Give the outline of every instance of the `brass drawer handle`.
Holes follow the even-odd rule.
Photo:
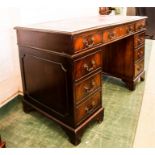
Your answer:
[[[91,113],[93,109],[96,105],[96,103],[97,102],[93,101],[92,102],[90,105],[86,106],[85,110],[87,114]]]
[[[89,42],[86,38],[83,39],[83,43],[85,47],[89,48],[93,46],[94,44],[94,38],[92,37],[91,37]]]
[[[138,68],[137,66],[137,70],[138,72],[142,70],[143,68],[142,64],[141,66],[140,64]]]
[[[90,113],[91,109],[88,107],[86,107],[85,110],[87,114]]]
[[[133,27],[131,26],[130,25],[127,29],[128,34],[129,33],[133,33],[134,31]]]
[[[90,86],[85,86],[84,88],[87,94],[88,93],[89,93],[93,91],[96,85],[95,81],[93,80],[92,79]]]
[[[109,32],[108,37],[110,40],[114,38],[115,36],[115,32]]]
[[[137,53],[138,57],[139,58],[143,55],[143,51],[138,51],[138,55]]]
[[[144,28],[144,24],[143,26],[142,24],[138,26],[139,31],[140,30]]]
[[[85,63],[83,67],[84,67],[85,70],[89,72],[93,70],[94,70],[96,62],[93,60],[91,62],[91,66],[89,66],[89,65]]]
[[[143,42],[143,38],[138,38],[137,42],[138,40],[138,44],[141,44]]]
[[[93,106],[91,107],[95,107],[96,103],[95,101],[92,101],[91,105]]]

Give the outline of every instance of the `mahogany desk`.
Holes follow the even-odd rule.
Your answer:
[[[23,108],[26,113],[34,109],[35,109],[61,125],[69,137],[71,142],[76,145],[80,143],[81,137],[84,129],[91,120],[103,121],[104,108],[102,106],[102,74],[103,72],[122,79],[130,90],[134,90],[137,80],[144,80],[144,47],[145,25],[145,21],[146,17],[130,16],[111,16],[101,15],[92,17],[81,18],[36,24],[24,27],[16,27],[19,50],[20,62],[23,86],[24,90]]]

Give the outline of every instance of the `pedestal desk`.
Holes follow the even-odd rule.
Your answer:
[[[24,91],[23,104],[23,108],[25,112],[29,112],[34,109],[37,110],[49,118],[60,124],[68,136],[71,142],[75,145],[79,144],[80,142],[83,131],[88,124],[90,122],[94,120],[101,121],[103,120],[104,109],[102,106],[102,94],[104,96],[104,92],[102,93],[102,75],[105,73],[121,79],[125,82],[127,87],[131,90],[134,90],[137,80],[144,80],[144,47],[145,25],[146,17],[130,16],[117,16],[99,15],[99,16],[80,18],[35,24],[30,26],[16,27],[21,69],[22,79]]]

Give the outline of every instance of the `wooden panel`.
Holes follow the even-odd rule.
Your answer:
[[[135,64],[135,77],[139,74],[144,70],[144,59]]]
[[[22,29],[21,31],[17,30],[18,42],[21,46],[26,46],[35,48],[36,47],[42,49],[53,51],[59,52],[62,53],[66,53],[71,54],[72,50],[72,46],[71,41],[72,43],[71,37],[70,35],[57,33],[44,32],[40,32],[33,30],[33,31]]]
[[[75,80],[77,80],[86,75],[92,72],[101,67],[102,61],[102,59],[101,52],[97,52],[97,53],[89,55],[89,56],[82,57],[76,61],[75,60],[74,67],[74,74]]]
[[[68,87],[67,76],[67,71],[63,65],[62,63],[56,62],[52,60],[42,58],[34,55],[26,54],[22,59],[22,63],[24,70],[24,74],[25,94],[27,95],[34,100],[39,104],[51,111],[58,114],[58,115],[63,116],[67,115],[68,111],[68,96],[67,91]],[[61,97],[59,96],[61,93]]]
[[[135,49],[134,56],[135,61],[137,61],[137,60],[142,58],[143,56],[144,58],[144,46],[141,47],[137,49]]]
[[[101,83],[102,85],[101,81],[102,77],[101,76],[101,72],[98,73],[80,82],[75,85],[75,99],[76,103],[82,99],[83,98],[89,95],[94,92],[94,91],[100,87],[101,87]]]
[[[134,54],[133,41],[133,37],[128,37],[123,39],[105,46],[103,50],[103,72],[104,72],[117,77],[120,78],[126,78],[128,79],[133,77],[134,75]]]
[[[79,123],[84,119],[91,115],[97,108],[101,107],[101,92],[98,92],[95,94],[87,100],[76,107],[75,112],[75,122],[78,123]]]

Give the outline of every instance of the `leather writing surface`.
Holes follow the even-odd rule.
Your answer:
[[[83,32],[83,31],[95,29],[110,26],[114,26],[119,24],[123,24],[128,22],[132,22],[143,18],[145,17],[135,16],[126,16],[104,15],[101,15],[97,16],[81,18],[72,19],[55,21],[50,22],[46,22],[38,24],[28,25],[26,26],[22,26],[31,29],[47,31],[54,31],[64,33],[74,33]]]

